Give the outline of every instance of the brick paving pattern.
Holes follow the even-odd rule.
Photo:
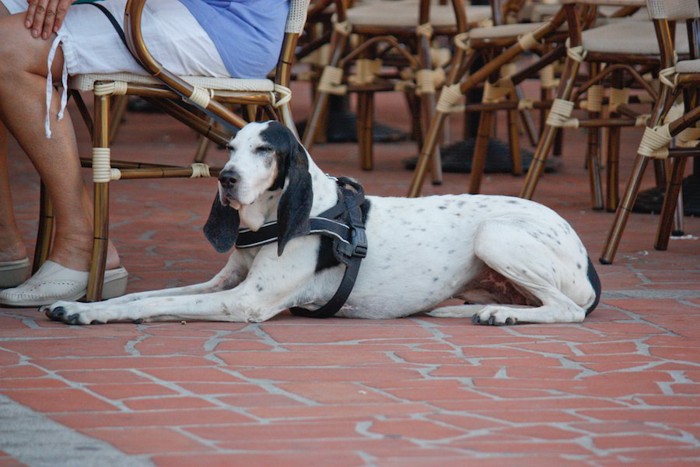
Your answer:
[[[401,465],[570,465],[697,465],[700,461],[700,324],[700,246],[696,237],[672,241],[669,251],[659,253],[652,248],[657,216],[633,214],[614,265],[597,267],[605,290],[601,305],[583,324],[488,327],[472,325],[470,321],[423,317],[381,321],[333,319],[318,321],[283,314],[263,324],[185,322],[74,327],[52,322],[32,309],[0,308],[0,466],[80,463],[84,465]],[[112,184],[112,234],[130,274],[129,292],[177,286],[209,279],[226,261],[212,250],[200,233],[215,189],[215,181],[155,180]],[[553,207],[577,229],[594,259],[599,254],[613,214],[590,210],[587,178],[582,161],[584,134],[568,131],[561,169],[544,177],[534,199]],[[318,145],[312,152],[319,165],[332,174],[357,176],[371,194],[404,195],[411,175],[402,168],[402,159],[416,153],[414,143],[378,144],[374,172],[360,172],[354,144]],[[193,134],[163,117],[128,114],[113,153],[187,161],[196,144]],[[22,231],[33,242],[37,208],[37,178],[18,148],[12,148],[14,190]],[[505,174],[488,175],[483,192],[515,195],[524,179]],[[426,186],[425,193],[462,192],[466,186],[466,175],[446,174],[443,186]],[[400,102],[388,97],[379,107],[381,119],[402,126]],[[622,173],[625,177],[639,134],[626,131]],[[700,235],[700,219],[686,218],[687,233]],[[226,160],[222,150],[210,151],[212,162]]]

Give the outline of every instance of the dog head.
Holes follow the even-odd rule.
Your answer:
[[[220,173],[218,192],[214,200],[209,218],[204,227],[204,234],[217,251],[226,252],[235,245],[240,225],[240,212],[246,211],[252,215],[265,216],[268,207],[265,202],[278,200],[276,212],[279,227],[278,254],[281,255],[288,241],[309,232],[309,217],[312,205],[313,194],[307,154],[293,133],[280,122],[261,123],[250,123],[240,130],[229,144],[230,158]],[[281,191],[281,196],[274,197],[276,191]],[[247,227],[257,230],[260,225]],[[265,196],[272,191],[273,196]]]

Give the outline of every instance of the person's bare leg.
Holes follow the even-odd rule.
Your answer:
[[[19,260],[24,258],[27,254],[26,248],[22,241],[16,222],[14,213],[11,193],[10,188],[9,166],[7,158],[8,146],[8,133],[4,126],[0,121],[0,262]],[[0,17],[4,17],[9,15],[8,11],[2,3],[0,3]]]
[[[9,169],[7,157],[8,145],[8,135],[4,126],[0,122],[0,262],[4,262],[24,259],[27,255],[26,247],[22,241],[16,222],[12,204],[12,199],[9,180]],[[0,9],[5,8],[0,5]]]
[[[24,15],[0,17],[0,118],[10,132],[17,140],[40,174],[53,203],[56,222],[55,237],[50,259],[66,267],[84,271],[88,270],[92,244],[92,205],[83,184],[76,140],[72,123],[68,114],[59,122],[56,117],[59,106],[59,93],[54,93],[50,108],[52,137],[47,139],[44,128],[46,93],[47,59],[53,36],[48,40],[34,39],[24,25]],[[59,47],[52,65],[53,76],[60,76],[63,64],[63,54]],[[107,270],[119,266],[119,259],[114,248],[110,248],[107,261]]]

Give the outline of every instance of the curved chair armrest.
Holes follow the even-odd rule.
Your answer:
[[[201,95],[202,91],[189,84],[181,78],[163,67],[150,53],[143,39],[142,32],[142,13],[147,0],[128,0],[125,9],[124,26],[127,44],[131,52],[151,75],[161,81],[169,88],[190,102],[227,123],[241,129],[247,122],[226,107],[214,100],[208,99],[208,95],[203,99]]]

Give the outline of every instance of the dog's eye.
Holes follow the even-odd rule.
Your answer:
[[[266,153],[273,152],[273,150],[272,146],[268,145],[257,146],[256,151],[258,153]]]

